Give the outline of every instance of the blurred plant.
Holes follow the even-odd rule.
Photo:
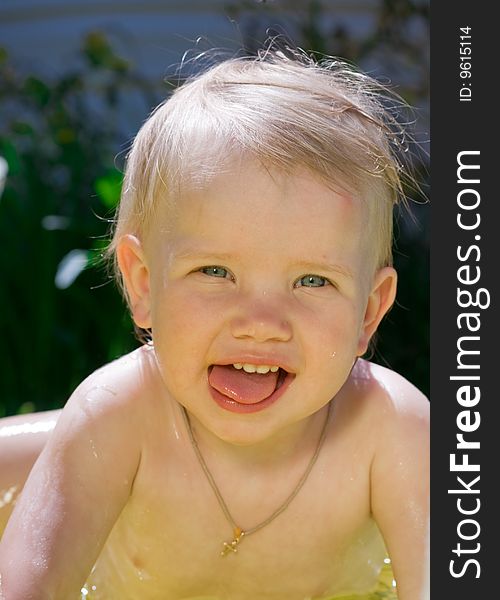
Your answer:
[[[83,43],[83,67],[50,84],[34,76],[21,76],[9,62],[6,52],[0,51],[0,101],[2,105],[2,121],[0,125],[0,154],[8,163],[9,172],[0,206],[0,233],[4,249],[0,257],[2,280],[0,307],[3,322],[0,350],[2,373],[0,380],[0,416],[62,406],[78,382],[95,368],[129,350],[135,345],[127,312],[105,270],[99,260],[112,214],[120,194],[121,172],[115,161],[118,139],[125,139],[116,118],[121,92],[133,85],[147,97],[149,90],[132,72],[128,63],[116,56],[106,38],[101,33],[91,33]]]

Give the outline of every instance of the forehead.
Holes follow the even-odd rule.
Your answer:
[[[367,214],[364,203],[355,195],[335,190],[305,169],[297,168],[290,173],[274,168],[267,168],[257,161],[242,158],[214,177],[202,187],[193,187],[181,190],[176,199],[161,208],[153,225],[155,243],[168,245],[171,249],[181,253],[196,250],[206,252],[217,251],[221,253],[248,253],[269,259],[282,253],[310,254],[310,258],[332,258],[355,262],[366,245]]]

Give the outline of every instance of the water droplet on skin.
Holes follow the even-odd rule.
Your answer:
[[[96,402],[102,401],[102,395],[98,394],[94,398],[94,392],[102,390],[116,397],[117,392],[111,388],[106,385],[96,385],[87,393],[86,400],[90,402]]]
[[[92,439],[90,439],[89,442],[92,452],[95,458],[98,458],[98,455],[96,451],[95,445]]]
[[[151,578],[151,577],[146,570],[142,569],[138,569],[137,571],[137,575],[140,581],[144,581],[152,579]]]
[[[15,493],[18,489],[17,485],[13,486],[12,486],[6,490],[0,492],[0,509],[6,506],[13,501],[14,497],[15,497]]]
[[[331,353],[330,357],[333,358],[336,356],[336,352],[334,351],[335,352]]]
[[[175,437],[178,440],[180,440],[180,435],[175,422],[174,420],[172,424]]]

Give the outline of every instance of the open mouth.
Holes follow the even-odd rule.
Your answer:
[[[280,367],[272,365],[257,365],[238,363],[224,365],[211,365],[208,370],[208,381],[211,393],[218,404],[224,408],[236,412],[256,412],[269,406],[277,400],[284,392],[295,376]]]

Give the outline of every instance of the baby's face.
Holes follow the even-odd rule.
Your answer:
[[[303,170],[291,176],[276,170],[266,171],[259,164],[247,163],[240,169],[214,178],[206,189],[187,192],[176,203],[175,209],[159,215],[146,243],[141,297],[139,301],[142,326],[151,326],[159,368],[169,393],[189,410],[205,427],[222,439],[239,444],[251,444],[272,435],[282,427],[293,424],[319,410],[337,393],[349,374],[356,356],[362,353],[384,307],[377,297],[394,293],[395,279],[392,269],[373,272],[365,212],[359,199],[336,193]]]

